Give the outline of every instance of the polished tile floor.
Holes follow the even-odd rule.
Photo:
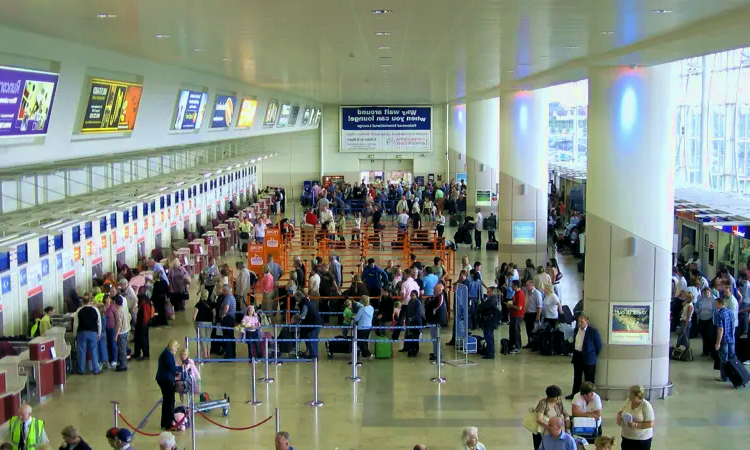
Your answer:
[[[366,362],[360,370],[361,383],[355,384],[345,378],[352,372],[344,355],[321,361],[319,372],[319,398],[326,404],[317,409],[305,405],[313,398],[312,365],[299,363],[269,368],[274,384],[258,383],[258,398],[264,404],[254,407],[245,403],[250,397],[250,366],[244,363],[208,364],[202,368],[203,389],[216,398],[225,392],[232,397],[230,415],[224,419],[219,411],[209,413],[214,420],[233,427],[243,427],[261,421],[281,408],[281,429],[290,432],[293,446],[298,449],[411,449],[416,443],[424,443],[434,450],[459,448],[461,430],[467,426],[479,427],[481,441],[490,449],[531,449],[531,435],[520,425],[524,413],[542,397],[546,386],[558,383],[566,393],[571,388],[572,368],[568,357],[542,357],[536,354],[500,356],[494,361],[477,360],[479,365],[460,368],[444,365],[442,374],[448,381],[443,385],[430,382],[437,368],[428,362],[429,344],[423,344],[419,359],[407,359],[403,353],[395,353],[394,359]],[[160,393],[154,380],[158,355],[169,339],[183,340],[192,333],[191,313],[179,313],[171,327],[151,330],[151,362],[132,362],[127,373],[108,372],[98,376],[72,376],[64,393],[57,393],[35,408],[35,415],[45,420],[48,434],[55,445],[60,445],[59,430],[68,423],[76,425],[90,444],[97,449],[107,448],[104,432],[112,423],[111,400],[120,400],[122,413],[132,422],[139,423],[158,400]],[[671,368],[675,391],[671,398],[654,401],[656,421],[653,449],[745,449],[750,421],[749,390],[736,391],[716,381],[709,361],[700,358],[690,363],[673,363]],[[197,448],[215,449],[244,448],[273,449],[274,419],[252,431],[226,431],[197,418]],[[581,277],[575,270],[575,260],[561,255],[560,260],[564,271],[563,300],[572,307],[580,297]],[[620,435],[613,417],[622,402],[604,402],[604,433]],[[497,265],[497,254],[464,250],[458,256],[466,254],[483,262],[486,270]],[[137,436],[134,448],[157,448],[155,438]],[[147,432],[158,432],[158,409],[145,426]],[[185,431],[178,436],[179,447],[191,448],[190,433]],[[507,327],[502,327],[498,333],[507,338]],[[238,348],[240,357],[247,353],[242,344]]]

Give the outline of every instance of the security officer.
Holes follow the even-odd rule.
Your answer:
[[[19,407],[18,414],[5,423],[0,426],[0,441],[10,442],[14,450],[30,450],[35,449],[38,445],[50,443],[44,428],[44,421],[32,417],[32,408],[28,404],[24,404]]]

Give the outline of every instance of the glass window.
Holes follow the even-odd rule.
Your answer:
[[[569,83],[548,88],[549,104],[549,129],[548,144],[549,162],[554,163],[567,163],[580,165],[585,168],[587,161],[588,141],[587,137],[588,87],[588,79]]]

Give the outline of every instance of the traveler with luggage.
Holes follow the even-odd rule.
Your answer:
[[[593,436],[601,436],[602,432],[602,423],[601,412],[603,408],[601,397],[595,392],[596,386],[590,382],[586,381],[581,384],[581,389],[579,393],[574,396],[572,406],[573,428],[576,429],[576,418],[582,418],[593,419],[596,426]]]
[[[374,313],[374,309],[370,304],[370,297],[366,295],[363,295],[360,300],[362,306],[359,310],[354,318],[357,328],[357,337],[359,350],[363,359],[368,360],[374,359],[374,355],[371,354],[367,340],[370,334]]]
[[[726,300],[722,295],[715,299],[716,309],[714,317],[714,321],[716,325],[716,338],[715,349],[718,354],[720,371],[720,377],[715,380],[725,382],[729,380],[726,371],[725,363],[736,358],[735,354],[734,313],[725,306]]]
[[[475,241],[474,246],[477,250],[481,250],[481,241],[482,243],[481,235],[483,227],[483,216],[480,208],[475,208],[476,216],[476,221],[474,225],[474,239]]]
[[[530,348],[531,335],[536,324],[541,322],[541,317],[543,306],[543,295],[534,285],[533,279],[529,279],[525,283],[526,288],[524,294],[526,299],[525,306],[524,321],[528,344],[523,348]]]
[[[311,325],[300,329],[301,334],[306,343],[307,351],[306,357],[314,359],[318,359],[318,338],[323,321],[316,308],[307,296],[301,291],[297,291],[294,295],[296,302],[296,307],[299,312],[294,321],[301,325]]]
[[[488,242],[495,242],[496,238],[495,234],[497,227],[497,217],[494,212],[490,212],[490,214],[484,221],[484,227],[488,232]]]
[[[596,366],[599,354],[602,348],[602,342],[598,330],[589,324],[589,318],[585,313],[581,313],[578,319],[578,326],[574,333],[574,349],[571,363],[574,365],[574,379],[571,394],[564,398],[571,401],[580,390],[583,379],[588,382],[595,383]]]
[[[515,278],[512,282],[512,287],[513,295],[512,299],[506,302],[506,304],[510,317],[509,342],[511,354],[515,354],[520,353],[521,343],[521,334],[520,330],[521,322],[524,318],[525,302],[525,296],[520,286],[520,281]]]
[[[488,289],[487,296],[477,309],[477,315],[483,331],[483,337],[486,344],[485,353],[482,358],[485,359],[494,359],[495,353],[495,345],[494,332],[499,323],[500,319],[499,297],[494,286]]]

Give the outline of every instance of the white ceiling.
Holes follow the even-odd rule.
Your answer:
[[[464,97],[492,93],[498,85],[514,84],[516,79],[531,75],[538,85],[584,76],[588,64],[634,63],[649,64],[749,44],[750,36],[745,31],[750,15],[750,0],[272,0],[129,0],[36,0],[3,4],[0,24],[38,33],[207,72],[328,103],[343,104],[394,103],[440,103]],[[391,9],[391,14],[372,14],[374,9]],[[12,51],[12,44],[0,43],[0,51]],[[380,31],[391,32],[391,36],[375,36]],[[98,14],[116,15],[111,18],[97,18]],[[673,11],[660,14],[651,12],[656,9]]]

